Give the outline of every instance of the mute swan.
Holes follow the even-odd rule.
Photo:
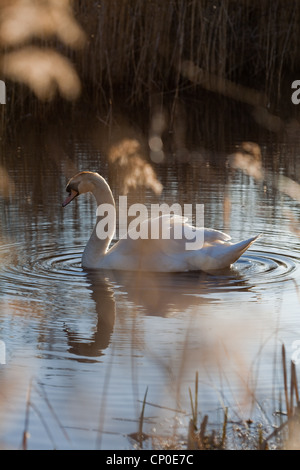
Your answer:
[[[170,239],[161,238],[155,239],[133,239],[129,236],[122,238],[110,248],[109,247],[115,231],[115,219],[112,227],[107,230],[106,239],[100,239],[97,233],[97,225],[101,219],[97,215],[97,222],[82,256],[82,267],[93,269],[106,269],[136,271],[169,272],[200,271],[209,272],[226,268],[233,264],[250,246],[259,236],[254,237],[235,244],[230,243],[231,236],[219,231],[205,228],[194,228],[189,225],[179,216],[168,220],[170,231]],[[64,207],[81,194],[91,192],[95,197],[98,207],[103,204],[108,204],[115,209],[115,202],[110,188],[104,178],[97,173],[83,171],[71,178],[67,185],[66,189],[69,195],[62,205]],[[204,235],[204,242],[202,248],[195,250],[186,250],[187,239],[184,235],[190,231],[201,230]],[[181,239],[174,237],[175,228],[178,229],[178,223],[183,235]],[[164,216],[160,216],[160,221],[164,222]],[[150,223],[149,219],[143,223]]]

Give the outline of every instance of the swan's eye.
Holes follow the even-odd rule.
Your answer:
[[[66,188],[66,190],[69,194],[73,191],[77,192],[78,194],[79,192],[78,187],[78,183],[72,182],[70,183],[72,184],[68,184]]]

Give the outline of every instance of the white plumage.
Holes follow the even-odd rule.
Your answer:
[[[102,240],[97,236],[96,225],[83,253],[82,264],[84,268],[97,269],[106,269],[136,271],[169,272],[200,271],[211,272],[229,267],[254,243],[258,236],[253,237],[235,244],[230,241],[231,237],[223,232],[207,228],[193,227],[187,223],[186,219],[176,216],[172,218],[161,215],[159,219],[160,233],[168,233],[168,238],[160,237],[153,239],[150,234],[148,239],[132,239],[130,232],[111,247],[109,247],[115,231],[115,227],[111,228],[111,233],[107,233],[106,239]],[[103,203],[110,204],[115,208],[115,202],[108,184],[99,174],[91,172],[81,172],[72,178],[67,185],[68,197],[62,205],[66,207],[76,196],[90,191],[96,199],[98,206]],[[200,248],[191,250],[187,249],[187,244],[191,243],[191,238],[197,234],[203,241]],[[154,221],[148,219],[142,223],[148,225],[148,233],[151,234],[151,225]],[[177,237],[181,231],[181,238]]]

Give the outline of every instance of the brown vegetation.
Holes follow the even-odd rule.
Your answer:
[[[86,97],[103,102],[109,107],[114,100],[115,94],[123,92],[128,103],[143,103],[154,94],[171,93],[177,96],[181,91],[192,92],[205,90],[251,104],[264,107],[270,103],[275,107],[280,100],[283,81],[287,73],[294,73],[297,69],[299,45],[300,2],[279,0],[259,2],[251,0],[193,0],[189,1],[175,0],[160,1],[128,0],[102,0],[86,2],[78,2],[50,0],[40,2],[32,0],[1,1],[0,42],[2,51],[1,66],[2,75],[5,79],[25,83],[41,99],[52,99],[56,88],[67,100],[79,97],[80,89],[75,70],[83,85]],[[19,99],[26,97],[27,89],[22,89]]]

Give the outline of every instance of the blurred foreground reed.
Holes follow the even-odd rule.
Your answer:
[[[284,393],[284,404],[281,398],[281,391],[277,389],[279,409],[273,410],[274,421],[272,425],[273,431],[268,431],[262,421],[251,418],[237,420],[235,414],[227,407],[223,406],[223,415],[218,422],[210,422],[211,418],[209,414],[203,415],[199,407],[198,398],[200,391],[198,371],[195,375],[194,391],[189,388],[190,406],[190,418],[186,434],[186,438],[176,439],[175,435],[158,438],[153,437],[154,448],[167,449],[173,448],[178,449],[182,448],[192,450],[300,450],[300,411],[299,391],[295,363],[291,361],[289,375],[286,357],[285,346],[282,345],[281,355],[282,361],[282,389]],[[144,418],[145,400],[144,399],[141,417]],[[144,434],[144,440],[149,439],[148,435]],[[143,448],[143,441],[139,441],[140,447]],[[263,411],[263,405],[257,404]]]
[[[202,415],[199,407],[198,398],[200,391],[198,371],[195,375],[194,390],[189,389],[190,411],[172,410],[176,415],[190,417],[186,431],[186,436],[177,433],[175,426],[168,436],[165,432],[162,436],[152,432],[146,432],[147,423],[153,423],[153,418],[149,420],[146,415],[152,406],[163,411],[164,407],[147,401],[148,386],[141,404],[141,411],[140,416],[137,420],[137,432],[128,434],[128,438],[133,447],[139,449],[174,450],[178,449],[201,450],[300,450],[300,411],[299,391],[295,363],[291,361],[289,374],[284,344],[281,352],[282,364],[282,390],[285,397],[282,403],[281,398],[281,391],[277,390],[279,397],[279,409],[274,410],[273,414],[275,418],[273,425],[273,431],[267,431],[261,421],[255,421],[251,418],[237,422],[237,418],[228,407],[224,407],[223,416],[218,423],[210,422],[211,418],[209,414]],[[31,413],[37,415],[53,449],[62,447],[52,429],[57,426],[69,447],[73,448],[72,441],[68,428],[58,415],[42,384],[31,378],[29,382],[25,404],[25,415],[23,435],[20,439],[20,449],[27,450],[30,446],[30,433]],[[37,406],[35,402],[36,398],[41,396],[51,416],[46,417]],[[11,390],[15,387],[10,378],[5,385]],[[3,394],[0,410],[5,406],[5,394]]]
[[[29,89],[42,101],[53,99],[57,90],[66,100],[75,100],[81,94],[90,101],[109,108],[116,103],[117,97],[122,94],[128,105],[135,103],[148,105],[155,96],[188,94],[195,97],[203,91],[223,96],[255,106],[274,111],[283,96],[283,86],[288,75],[295,72],[299,58],[299,41],[300,7],[299,2],[278,0],[272,1],[200,0],[184,1],[104,0],[81,2],[49,0],[41,2],[30,0],[0,1],[0,37],[1,55],[0,68],[2,77],[8,81],[8,99],[13,106],[30,98],[26,111],[31,112],[36,109],[36,102]],[[26,84],[25,88],[13,83]]]

